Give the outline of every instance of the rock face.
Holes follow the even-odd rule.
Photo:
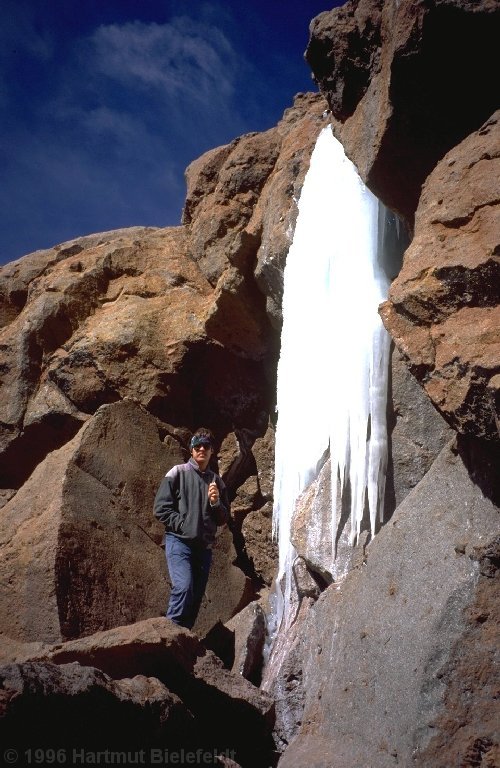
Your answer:
[[[30,748],[51,747],[68,751],[104,749],[118,751],[143,750],[145,764],[160,762],[166,748],[175,751],[182,749],[195,754],[199,750],[210,751],[212,764],[221,764],[216,755],[233,756],[241,766],[266,766],[273,746],[270,735],[274,717],[274,706],[271,698],[240,676],[231,674],[211,652],[206,650],[194,635],[162,617],[94,634],[88,637],[47,648],[30,660],[1,667],[0,729],[5,741],[21,753]]]
[[[416,216],[414,239],[406,252],[401,272],[391,285],[389,299],[381,308],[381,315],[386,326],[431,400],[451,425],[461,433],[500,440],[496,414],[500,414],[500,383],[498,376],[500,361],[500,206],[498,198],[498,179],[500,172],[500,111],[483,126],[448,153],[431,174],[424,185]]]
[[[371,189],[392,209],[411,222],[418,202],[421,186],[429,173],[446,152],[483,124],[498,107],[495,87],[488,87],[495,67],[497,41],[500,29],[500,9],[496,0],[405,0],[395,3],[390,0],[349,0],[343,6],[322,14],[312,21],[306,58],[336,120],[335,132]]]
[[[255,291],[247,277],[253,272],[261,293],[266,297],[265,303],[260,302],[261,309],[265,308],[273,327],[279,329],[281,325],[281,303],[283,288],[283,270],[288,249],[290,245],[297,213],[296,206],[315,140],[326,121],[326,103],[319,95],[297,94],[293,109],[287,110],[276,127],[262,134],[250,134],[235,140],[230,145],[210,151],[192,164],[186,171],[188,189],[183,218],[191,233],[192,255],[215,289],[220,302],[234,301],[235,293],[241,294],[237,309],[239,324],[250,323],[249,330],[253,343],[258,342],[252,322],[256,315]],[[237,326],[231,332],[234,343],[240,343],[239,339],[246,326]]]
[[[366,550],[366,562],[349,573],[341,585],[331,585],[309,611],[301,637],[303,650],[302,669],[305,700],[299,731],[279,762],[279,768],[306,764],[319,768],[352,768],[362,765],[384,768],[393,765],[452,766],[452,755],[463,760],[468,749],[486,752],[498,741],[497,725],[500,712],[495,691],[500,683],[497,668],[493,669],[491,638],[499,636],[494,598],[498,577],[494,531],[498,531],[499,486],[481,489],[470,477],[484,463],[474,443],[461,442],[459,446],[446,447],[418,486],[401,503],[388,525],[383,528]],[[477,677],[480,654],[485,663],[484,680],[479,696],[489,716],[480,724],[480,713],[464,706],[461,695],[468,683],[480,687]],[[465,736],[443,755],[438,748],[454,735],[459,720]],[[498,451],[490,455],[490,462],[498,461]],[[481,621],[489,626],[479,630]],[[473,743],[480,737],[482,746]]]

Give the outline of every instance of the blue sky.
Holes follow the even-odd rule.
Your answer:
[[[0,7],[0,157],[1,167],[0,204],[0,264],[84,234],[135,225],[169,226],[179,224],[185,193],[184,170],[188,164],[208,149],[228,142],[246,132],[264,130],[275,125],[298,91],[316,90],[303,56],[308,39],[308,24],[316,14],[342,4],[342,0],[206,0],[2,0]]]

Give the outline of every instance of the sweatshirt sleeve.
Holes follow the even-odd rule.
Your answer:
[[[218,526],[221,526],[228,523],[230,515],[230,504],[226,486],[219,476],[214,476],[214,478],[219,490],[219,500],[217,504],[212,506],[212,509],[214,514],[214,518]]]
[[[167,532],[180,533],[182,518],[178,506],[177,494],[175,488],[178,470],[175,466],[163,479],[155,498],[154,505],[154,515],[159,522],[163,523]]]

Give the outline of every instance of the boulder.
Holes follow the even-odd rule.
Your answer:
[[[451,765],[450,756],[462,742],[453,742],[459,712],[460,728],[466,727],[466,744],[486,754],[489,745],[498,743],[494,720],[498,721],[498,669],[493,667],[492,644],[498,636],[493,580],[498,571],[494,543],[499,533],[498,507],[500,492],[497,471],[498,449],[462,439],[444,449],[421,481],[403,502],[366,549],[366,561],[351,571],[341,583],[331,585],[310,609],[301,636],[302,647],[296,674],[302,674],[305,697],[300,728],[281,758],[279,768],[307,763],[315,768],[349,768],[361,765],[385,768],[389,765]],[[447,755],[426,763],[425,756],[433,738],[440,744],[452,738]],[[474,679],[481,652],[485,663],[487,684],[468,686],[460,676],[467,669],[466,681]],[[467,686],[467,699],[455,713],[449,707]],[[477,718],[483,707],[490,712],[484,725]],[[489,628],[478,632],[478,615]],[[474,648],[474,640],[484,644]]]
[[[274,702],[269,695],[261,691],[240,675],[229,672],[212,652],[207,650],[194,634],[164,618],[156,618],[100,632],[93,635],[53,646],[37,656],[35,663],[49,665],[58,664],[65,668],[81,665],[81,669],[94,667],[120,683],[129,682],[121,678],[137,679],[136,675],[144,675],[163,684],[180,699],[194,719],[194,739],[212,748],[232,750],[243,766],[263,766],[274,747],[271,737],[274,720]],[[193,742],[189,740],[182,745],[193,749]]]
[[[45,662],[28,662],[0,667],[1,692],[0,703],[0,732],[3,744],[10,748],[5,753],[7,762],[15,762],[9,758],[32,760],[50,762],[53,755],[58,761],[73,764],[98,761],[98,755],[104,756],[108,752],[108,760],[137,762],[133,756],[141,754],[149,760],[153,750],[161,755],[165,744],[174,750],[189,743],[196,745],[196,735],[193,717],[179,697],[172,693],[157,679],[138,675],[131,679],[113,680],[100,670],[75,663],[57,665]]]
[[[451,426],[462,433],[494,440],[500,439],[497,422],[500,405],[498,370],[500,355],[500,269],[498,223],[499,210],[497,184],[500,167],[500,111],[483,126],[448,153],[431,174],[423,187],[415,223],[415,236],[405,255],[402,270],[391,286],[388,301],[381,306],[380,314],[393,339],[432,402]]]
[[[129,400],[101,407],[68,445],[48,455],[14,497],[4,507],[0,526],[5,554],[0,566],[2,589],[0,622],[3,632],[15,640],[26,642],[55,642],[164,614],[168,595],[167,569],[161,544],[162,528],[151,514],[154,496],[164,474],[171,466],[184,460],[185,453],[182,445],[168,426],[160,424],[139,405]],[[228,619],[241,605],[246,586],[245,576],[231,564],[235,557],[231,535],[222,533],[215,551],[213,574],[199,618],[200,626]],[[218,583],[224,583],[226,588],[220,592]]]
[[[177,689],[185,682],[186,676],[192,673],[198,656],[206,652],[196,635],[184,628],[178,626],[164,617],[155,617],[137,622],[133,624],[119,626],[77,639],[51,645],[33,654],[30,660],[63,665],[76,662],[85,667],[94,667],[104,672],[115,680],[134,677],[141,674],[160,679],[172,690]]]

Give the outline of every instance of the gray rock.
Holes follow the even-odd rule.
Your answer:
[[[280,768],[299,765],[307,753],[307,764],[315,768],[341,768],[409,766],[413,755],[426,748],[433,735],[437,717],[443,707],[445,687],[441,674],[455,647],[466,631],[468,608],[475,600],[480,568],[474,548],[484,548],[499,533],[498,488],[491,485],[494,457],[490,457],[491,469],[488,473],[486,458],[463,444],[459,450],[447,445],[417,487],[406,497],[392,518],[368,546],[366,563],[351,571],[341,584],[329,587],[310,610],[301,637],[305,703],[300,730],[280,760]],[[499,706],[491,696],[490,707]]]

